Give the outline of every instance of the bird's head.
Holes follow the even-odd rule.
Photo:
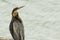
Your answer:
[[[12,14],[13,17],[16,17],[18,14],[17,10],[16,12],[15,10]]]
[[[23,8],[25,6],[20,6],[22,7],[17,7],[13,9],[12,14],[13,18],[14,17],[18,16],[18,14],[17,10]]]

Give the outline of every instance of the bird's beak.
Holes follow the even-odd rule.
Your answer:
[[[18,8],[20,9],[24,7],[25,6],[21,6],[21,7]]]
[[[22,7],[16,7],[19,9],[23,8],[25,6],[20,6]]]
[[[14,8],[12,12],[17,11],[19,9],[23,8],[25,6],[20,6],[22,7],[18,7]]]

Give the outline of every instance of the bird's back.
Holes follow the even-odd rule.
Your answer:
[[[24,40],[24,28],[22,22],[21,24],[18,20],[14,20],[16,21],[13,21],[12,25],[13,29],[13,34],[12,34],[16,40]]]

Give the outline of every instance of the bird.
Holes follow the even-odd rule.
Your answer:
[[[20,6],[22,7],[15,7],[12,11],[12,18],[9,26],[9,30],[13,39],[16,40],[24,40],[25,35],[24,34],[24,26],[21,18],[20,18],[18,13],[17,10],[23,8],[25,6]]]

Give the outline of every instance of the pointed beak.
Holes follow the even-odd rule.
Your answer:
[[[17,7],[13,9],[12,14],[15,10],[16,11],[19,9],[23,8],[25,6],[20,6],[22,7]]]
[[[20,6],[22,7],[17,7],[17,10],[23,8],[25,6]]]
[[[25,6],[22,6],[20,7],[17,8],[20,9],[24,7]]]

